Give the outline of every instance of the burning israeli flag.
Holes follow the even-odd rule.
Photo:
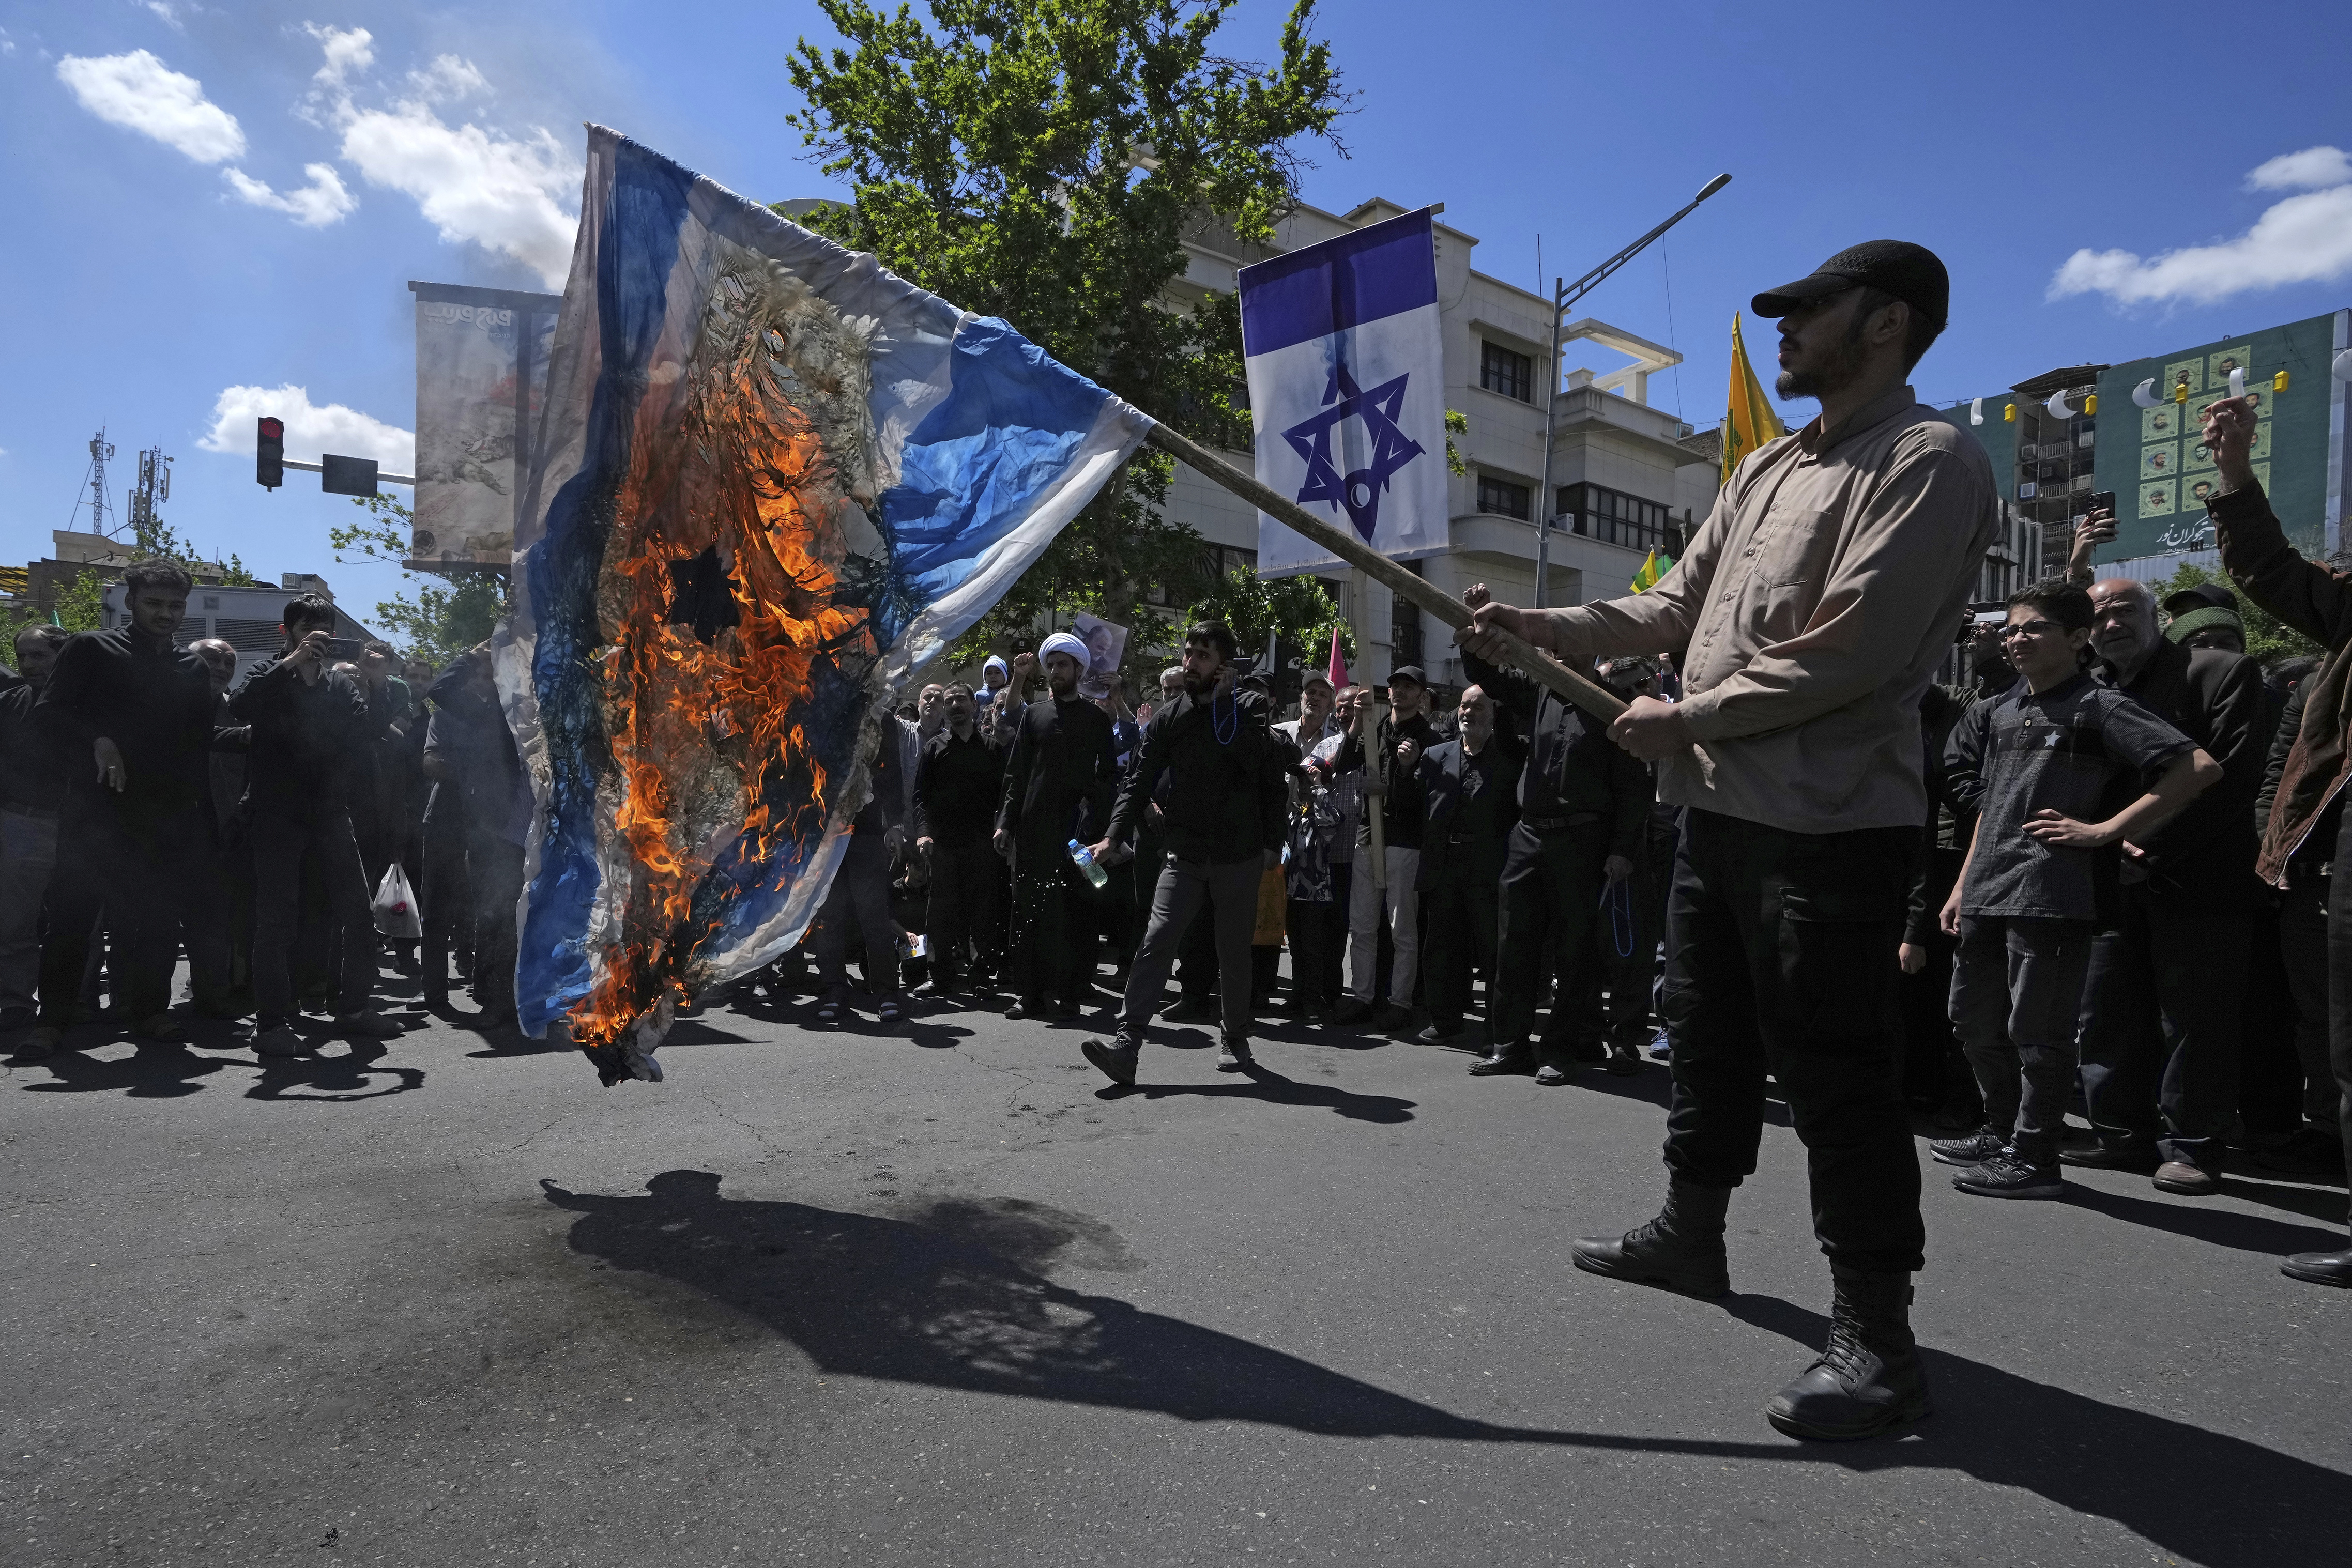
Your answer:
[[[591,128],[581,226],[551,361],[544,423],[515,551],[516,611],[496,648],[500,693],[537,794],[518,925],[517,1012],[532,1037],[563,1017],[606,1081],[660,1075],[652,1056],[678,1001],[761,967],[797,942],[820,905],[868,787],[865,760],[893,685],[982,615],[1095,493],[1150,427],[1147,416],[1052,360],[1001,321],[975,317],[604,128]]]

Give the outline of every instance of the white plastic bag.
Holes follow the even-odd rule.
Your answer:
[[[409,882],[401,864],[396,861],[389,866],[373,898],[373,921],[381,936],[396,940],[421,939],[421,921]]]

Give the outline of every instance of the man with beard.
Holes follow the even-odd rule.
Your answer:
[[[205,664],[174,641],[185,617],[190,578],[168,561],[142,561],[123,574],[129,625],[79,634],[66,643],[40,698],[76,754],[60,817],[58,864],[74,867],[74,875],[53,877],[41,984],[42,1023],[61,1030],[69,1024],[101,904],[111,935],[115,1007],[138,1036],[172,1041],[185,1032],[167,1010],[170,981],[184,926],[195,993],[213,1012],[226,1009],[226,948],[216,903],[215,833],[207,759],[215,725],[216,699]]]
[[[1349,994],[1331,1013],[1331,1023],[1344,1028],[1367,1021],[1374,1030],[1394,1030],[1411,1023],[1419,952],[1419,895],[1416,890],[1423,826],[1423,806],[1416,771],[1422,753],[1438,738],[1427,716],[1428,698],[1424,674],[1418,666],[1403,665],[1390,675],[1391,716],[1379,722],[1370,753],[1354,733],[1344,737],[1333,761],[1333,773],[1362,770],[1369,783],[1377,761],[1387,758],[1387,792],[1376,804],[1381,811],[1384,843],[1384,886],[1374,876],[1369,801],[1354,851],[1349,915]],[[1375,1008],[1379,931],[1384,917],[1391,935],[1392,950],[1387,998]]]
[[[1008,972],[1017,998],[1004,1015],[1009,1019],[1077,1016],[1092,976],[1076,972],[1067,938],[1067,879],[1079,874],[1067,852],[1084,810],[1101,810],[1117,780],[1113,730],[1109,717],[1076,690],[1089,657],[1085,643],[1068,632],[1048,636],[1037,653],[1049,685],[1048,699],[1026,705],[1014,729],[993,837],[995,852],[1011,859],[1013,869],[1012,941]]]
[[[1092,851],[1098,859],[1131,837],[1164,774],[1171,783],[1161,804],[1166,862],[1159,876],[1148,930],[1130,970],[1114,1040],[1084,1042],[1084,1055],[1118,1084],[1132,1085],[1147,1027],[1158,1009],[1181,936],[1206,901],[1213,904],[1223,1026],[1218,1068],[1236,1071],[1251,1066],[1252,945],[1261,871],[1277,862],[1284,834],[1285,779],[1267,729],[1270,704],[1265,695],[1237,684],[1233,634],[1223,622],[1202,621],[1186,629],[1181,695],[1154,713],[1137,761],[1119,791],[1109,829]]]
[[[1723,1232],[1730,1192],[1756,1169],[1769,1074],[1809,1153],[1815,1231],[1832,1265],[1833,1302],[1827,1351],[1766,1407],[1773,1426],[1798,1437],[1860,1438],[1922,1417],[1930,1402],[1908,1316],[1911,1274],[1924,1265],[1920,1179],[1889,1026],[1910,872],[1927,810],[1916,710],[2001,519],[1984,450],[1916,399],[1906,377],[1946,324],[1950,284],[1941,261],[1918,245],[1874,240],[1842,252],[1808,277],[1754,298],[1758,315],[1780,319],[1779,395],[1821,399],[1820,416],[1741,461],[1678,565],[1647,593],[1554,612],[1483,606],[1465,646],[1491,662],[1507,650],[1488,630],[1517,632],[1578,665],[1600,653],[1654,653],[1687,646],[1681,703],[1636,696],[1610,732],[1636,758],[1661,759],[1660,795],[1686,810],[1671,899],[1666,1011],[1674,1025],[1666,1205],[1657,1218],[1630,1233],[1575,1242],[1574,1261],[1586,1271],[1713,1297],[1730,1289]]]
[[[2165,637],[2151,589],[2133,579],[2111,578],[2092,583],[2092,644],[2105,680],[2187,737],[2221,767],[2223,779],[2163,825],[2125,847],[2116,919],[2093,941],[2084,999],[2081,1076],[2095,1145],[2060,1150],[2064,1164],[2147,1173],[2160,1190],[2189,1196],[2212,1196],[2238,1101],[2242,986],[2249,955],[2257,840],[2252,810],[2265,760],[2264,691],[2258,664],[2238,653],[2187,647]]]
[[[1505,871],[1505,848],[1519,813],[1517,799],[1524,753],[1517,736],[1496,726],[1496,705],[1480,685],[1465,687],[1457,709],[1458,737],[1432,747],[1419,763],[1421,793],[1428,805],[1417,888],[1425,896],[1428,930],[1426,990],[1432,1022],[1420,1037],[1425,1043],[1451,1043],[1464,1033],[1474,970],[1486,977],[1490,1030],[1500,1001],[1496,960],[1499,885]]]

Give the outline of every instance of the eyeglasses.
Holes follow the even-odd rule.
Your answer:
[[[1999,636],[2004,642],[2022,636],[2034,637],[2059,632],[2063,629],[2056,623],[2045,619],[2036,619],[2022,622],[2013,622],[2001,627]]]

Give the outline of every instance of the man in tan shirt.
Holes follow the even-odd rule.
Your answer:
[[[1502,653],[1487,628],[1515,631],[1580,666],[1597,655],[1675,653],[1685,683],[1681,703],[1638,696],[1610,733],[1638,758],[1659,761],[1659,797],[1688,809],[1671,894],[1665,1008],[1673,1043],[1667,1204],[1657,1218],[1627,1235],[1576,1242],[1575,1261],[1588,1271],[1713,1296],[1729,1291],[1723,1229],[1729,1192],[1755,1169],[1769,1071],[1809,1152],[1816,1232],[1833,1266],[1834,1301],[1829,1350],[1767,1407],[1773,1425],[1801,1437],[1863,1437],[1927,1414],[1927,1396],[1907,1317],[1911,1274],[1923,1265],[1920,1178],[1897,1072],[1891,997],[1910,873],[1927,810],[1917,708],[2000,524],[1995,486],[1982,448],[1916,401],[1906,378],[1946,322],[1949,285],[1941,261],[1917,245],[1875,240],[1838,254],[1808,277],[1753,300],[1758,316],[1780,318],[1779,396],[1819,398],[1822,416],[1741,462],[1676,567],[1646,594],[1556,612],[1485,607],[1465,645],[1485,658]]]

